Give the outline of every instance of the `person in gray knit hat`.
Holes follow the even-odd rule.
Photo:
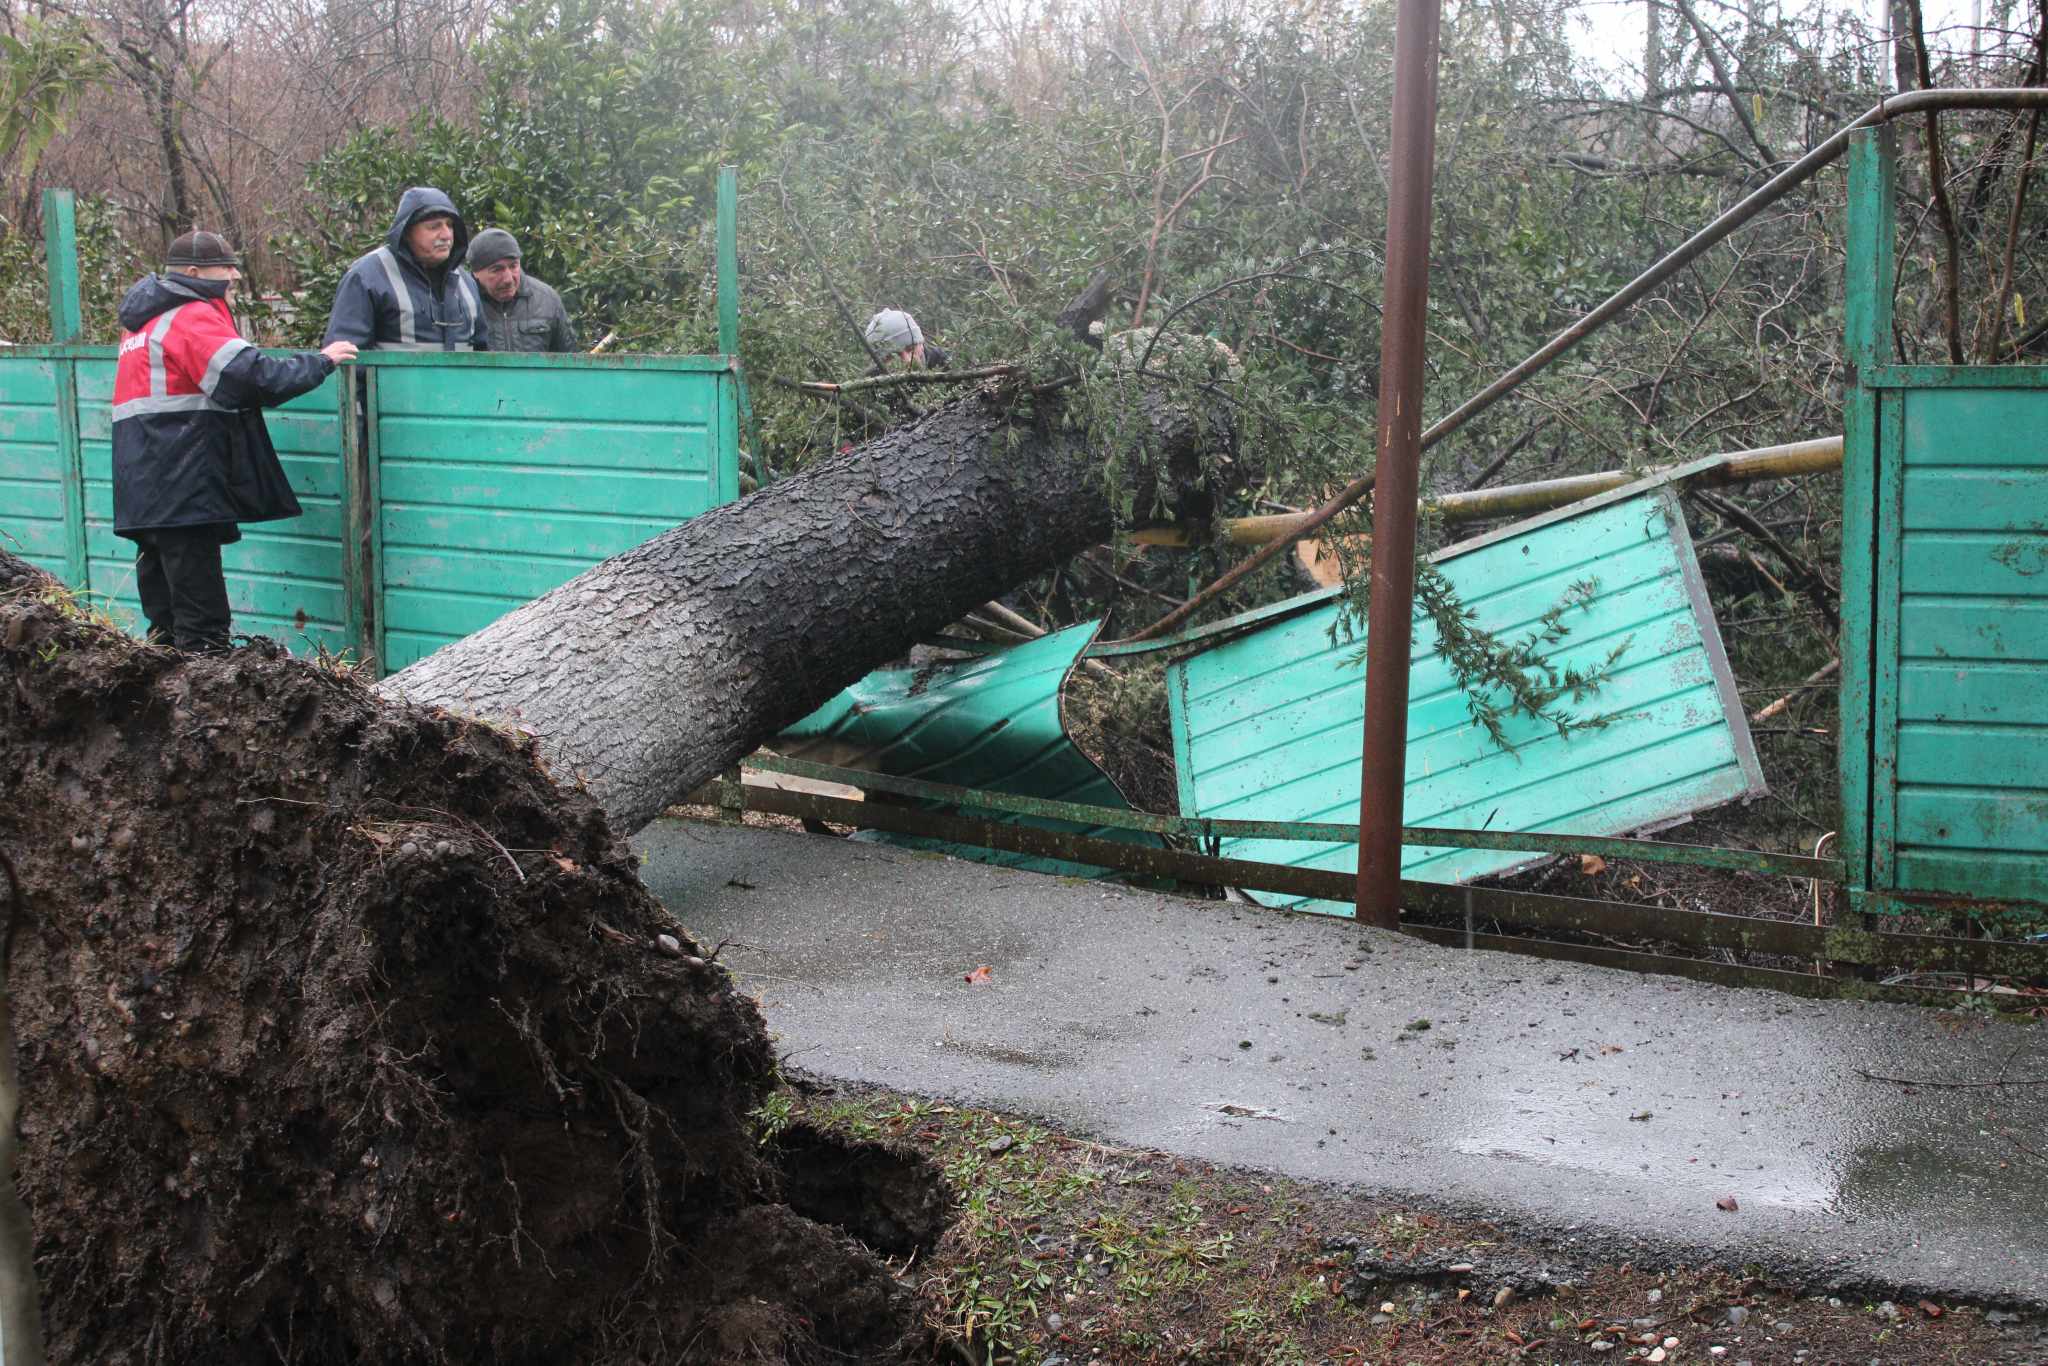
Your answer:
[[[485,324],[491,350],[513,352],[574,352],[581,348],[559,293],[544,282],[524,272],[520,247],[513,235],[503,229],[491,228],[480,231],[469,244],[466,264],[482,293]]]

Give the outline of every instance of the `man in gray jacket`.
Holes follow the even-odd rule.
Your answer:
[[[479,232],[469,245],[466,265],[482,291],[484,320],[491,350],[511,352],[575,352],[580,346],[560,295],[546,283],[523,272],[520,247],[513,235],[502,229],[492,228]]]

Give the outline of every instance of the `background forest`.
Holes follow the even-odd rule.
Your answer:
[[[866,371],[856,326],[876,307],[904,306],[964,365],[1025,356],[1098,267],[1119,282],[1111,327],[1174,322],[1229,343],[1245,364],[1259,479],[1227,512],[1309,507],[1372,464],[1393,5],[1286,0],[953,0],[9,0],[0,11],[0,337],[22,344],[46,335],[37,197],[44,185],[78,189],[89,332],[110,341],[115,300],[175,233],[196,225],[226,232],[247,250],[265,340],[315,341],[341,271],[381,236],[402,187],[428,182],[450,191],[475,227],[506,226],[523,241],[529,270],[563,290],[587,341],[615,331],[614,350],[715,351],[711,209],[717,167],[740,168],[743,354],[768,467],[784,474],[940,396],[868,407],[822,402],[790,385]],[[1632,24],[1553,0],[1451,0],[1445,10],[1427,416],[1443,414],[1886,92],[1932,84],[2042,84],[2041,11],[2001,1],[1931,37],[1918,0],[1898,0],[1887,24],[1866,11],[1710,0],[1631,0]],[[1512,398],[1428,453],[1424,488],[1440,491],[1661,463],[1841,431],[1843,178],[1839,166],[1791,195]],[[1693,525],[1748,706],[1793,699],[1756,727],[1775,790],[1773,840],[1806,845],[1832,824],[1833,684],[1813,679],[1834,658],[1840,481],[1816,475],[1696,499]],[[1898,351],[1906,360],[2024,356],[2048,330],[2042,209],[2028,191],[2040,117],[1985,112],[1902,126]],[[1121,595],[1138,626],[1242,551],[1119,548],[1030,588],[1020,602],[1048,625],[1079,619]],[[1278,570],[1244,586],[1233,606],[1301,588]],[[1631,51],[1606,50],[1604,31],[1631,32]]]

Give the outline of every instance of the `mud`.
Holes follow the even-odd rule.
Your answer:
[[[207,659],[140,644],[96,624],[51,581],[0,551],[0,844],[20,874],[26,901],[9,982],[24,1090],[22,1189],[32,1212],[52,1361],[109,1363],[929,1361],[911,1294],[870,1249],[782,1204],[750,1116],[771,1087],[775,1061],[755,1005],[641,884],[635,859],[589,798],[556,785],[528,737],[449,714],[386,704],[349,674],[293,659],[265,641]]]
[[[782,1196],[792,1208],[813,1219],[842,1228],[870,1247],[890,1256],[905,1256],[934,1247],[954,1218],[955,1205],[934,1162],[908,1144],[850,1139],[801,1122],[778,1135],[771,1152],[783,1176]]]

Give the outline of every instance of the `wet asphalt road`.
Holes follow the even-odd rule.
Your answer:
[[[2048,1158],[2048,1110],[2048,1083],[1944,1089],[1871,1080],[1858,1071],[1917,1080],[2048,1079],[2048,1035],[2040,1026],[1958,1022],[1914,1007],[1819,1002],[1500,954],[1450,950],[1336,921],[1022,873],[852,841],[664,821],[637,836],[649,885],[699,938],[737,940],[721,956],[762,1002],[779,1051],[810,1072],[1030,1114],[1115,1142],[1390,1194],[1509,1221],[1589,1257],[1645,1256],[1757,1264],[1811,1283],[2048,1305]],[[991,980],[972,986],[962,976],[983,964]]]

